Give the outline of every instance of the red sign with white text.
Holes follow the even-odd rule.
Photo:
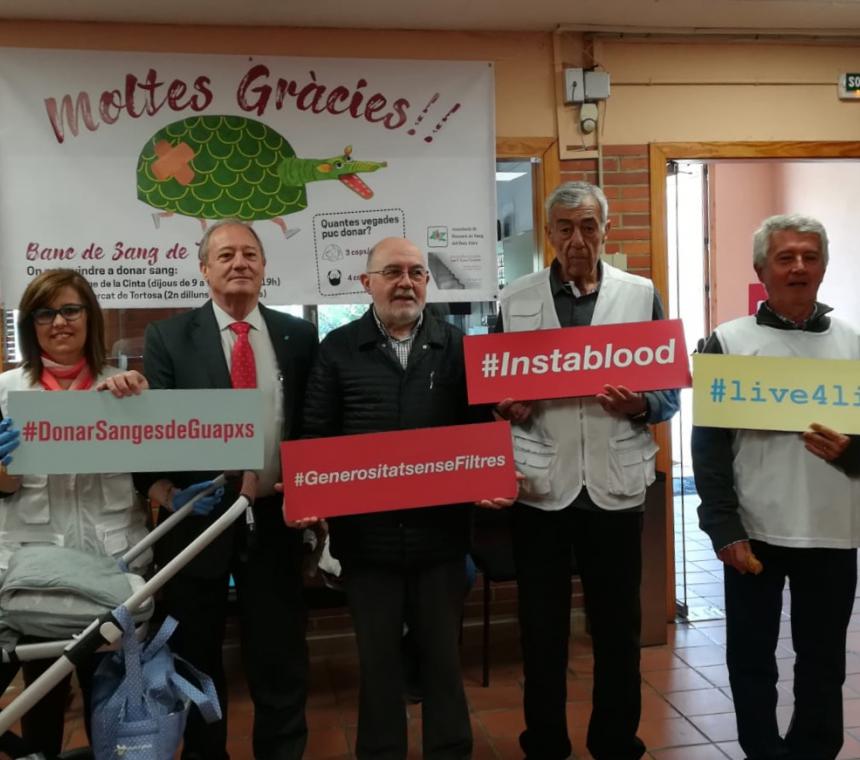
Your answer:
[[[767,292],[763,284],[759,282],[748,284],[748,315],[752,315],[756,314],[761,303],[767,300],[768,297]]]
[[[623,385],[634,391],[640,391],[690,387],[691,379],[681,319],[493,334],[465,337],[464,344],[469,402],[473,404],[498,402],[507,398],[523,400],[591,396],[603,391],[604,384]]]
[[[307,517],[328,517],[469,502],[500,497],[513,498],[517,492],[510,427],[507,421],[281,442],[285,520],[296,520]]]

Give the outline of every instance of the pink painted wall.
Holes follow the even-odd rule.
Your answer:
[[[860,161],[842,160],[806,162],[785,162],[777,165],[776,182],[779,213],[797,212],[817,218],[825,227],[829,237],[830,261],[818,298],[833,307],[836,314],[860,326],[860,239],[857,228],[857,210],[860,206]]]
[[[748,284],[758,282],[752,265],[752,235],[764,218],[779,212],[777,184],[779,164],[764,160],[753,162],[723,162],[709,164],[712,193],[711,204],[711,314],[712,326],[748,314]]]

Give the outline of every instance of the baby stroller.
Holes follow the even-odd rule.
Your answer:
[[[8,731],[16,722],[68,675],[73,672],[77,663],[97,652],[131,646],[135,651],[135,657],[124,656],[126,663],[140,662],[137,640],[146,636],[146,624],[135,625],[152,613],[152,598],[165,584],[246,511],[250,501],[241,495],[218,519],[150,579],[141,583],[122,604],[114,609],[107,609],[71,640],[19,645],[12,650],[0,653],[4,661],[22,661],[55,657],[59,658],[37,679],[0,712],[0,751],[14,758],[42,760],[43,756],[30,754],[23,741]],[[175,722],[170,739],[175,744],[169,752],[163,747],[164,735],[154,743],[163,745],[141,747],[119,746],[109,754],[80,750],[62,754],[57,760],[82,760],[93,757],[98,760],[124,756],[149,760],[171,755],[178,747],[190,699],[186,699],[176,720],[181,723],[177,734]],[[200,493],[158,526],[125,554],[119,562],[117,572],[124,573],[130,564],[190,513],[198,500],[224,484],[224,475],[215,479],[209,489]],[[205,718],[209,711],[212,720],[220,716],[217,700],[213,689],[200,704],[215,704],[203,712]],[[166,626],[156,637],[158,646],[164,643],[172,630]],[[127,680],[132,681],[139,675],[126,670]]]

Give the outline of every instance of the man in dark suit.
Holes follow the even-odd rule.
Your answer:
[[[300,413],[308,371],[317,349],[316,333],[311,323],[264,307],[257,301],[265,274],[265,256],[261,242],[249,224],[227,220],[209,227],[199,246],[200,269],[212,296],[204,306],[148,326],[145,336],[144,371],[152,389],[258,387],[264,396],[264,468],[233,478],[221,503],[196,511],[156,546],[156,560],[162,566],[201,532],[242,492],[255,503],[249,520],[233,526],[189,564],[165,588],[162,601],[165,611],[181,622],[172,643],[176,652],[214,678],[225,718],[208,726],[193,707],[185,733],[183,760],[227,760],[227,692],[222,659],[229,576],[234,575],[238,594],[243,660],[254,707],[253,753],[257,760],[298,760],[303,755],[307,734],[304,712],[308,671],[301,575],[301,533],[283,524],[280,498],[272,487],[280,478],[279,441],[301,435]],[[201,472],[140,475],[138,485],[160,508],[162,518],[189,498],[189,485],[201,480]]]

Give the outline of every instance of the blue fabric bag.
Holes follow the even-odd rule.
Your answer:
[[[143,649],[135,634],[134,623],[128,610],[121,606],[112,613],[123,628],[122,649],[104,658],[94,673],[92,703],[92,749],[95,760],[172,760],[181,742],[190,703],[196,704],[207,723],[221,719],[221,711],[212,679],[169,651],[166,643],[178,625],[173,618],[168,617],[156,635]],[[176,672],[175,662],[181,662],[185,670],[199,683],[199,688]]]

